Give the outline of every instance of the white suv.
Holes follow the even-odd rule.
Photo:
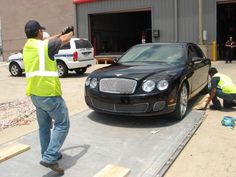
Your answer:
[[[63,77],[67,76],[68,72],[69,71],[73,71],[73,70],[78,74],[82,74],[86,72],[87,68],[97,63],[94,57],[94,49],[90,42],[86,39],[82,38],[72,38],[68,44],[64,45],[54,57],[57,62],[59,77]],[[10,72],[12,76],[21,76],[24,71],[23,59],[22,55],[22,51],[19,52],[10,56],[9,56],[8,60],[9,72]]]

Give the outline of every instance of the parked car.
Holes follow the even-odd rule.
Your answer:
[[[82,38],[72,38],[69,43],[60,48],[59,52],[54,57],[54,58],[57,62],[58,73],[60,77],[66,77],[68,73],[68,71],[73,71],[73,70],[78,74],[82,74],[86,72],[87,68],[97,63],[94,57],[94,49],[92,45],[89,41],[89,40]],[[21,76],[24,71],[23,59],[22,50],[17,53],[11,55],[8,59],[8,64],[9,72],[10,72],[12,76]]]
[[[115,64],[93,71],[87,78],[85,84],[85,100],[87,105],[96,111],[111,114],[125,115],[144,116],[148,115],[153,116],[164,114],[170,114],[177,119],[183,119],[186,114],[188,106],[188,101],[201,91],[207,88],[208,80],[208,73],[211,63],[210,59],[207,59],[201,49],[196,45],[192,43],[150,43],[148,44],[140,44],[133,47],[120,57]]]

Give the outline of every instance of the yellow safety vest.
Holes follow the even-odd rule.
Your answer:
[[[25,68],[25,72],[27,80],[26,95],[47,96],[59,96],[62,94],[61,89],[61,87],[58,74],[57,69],[56,61],[51,60],[48,55],[48,40],[41,41],[36,39],[30,38],[26,43],[23,50],[23,60]]]
[[[232,79],[227,76],[223,74],[217,73],[213,76],[213,78],[215,77],[219,77],[220,79],[219,83],[218,83],[217,87],[221,89],[223,93],[232,94],[236,94],[236,86],[234,85]]]

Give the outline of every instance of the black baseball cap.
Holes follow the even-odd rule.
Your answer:
[[[218,73],[218,71],[215,67],[211,67],[208,72],[209,75],[216,75],[214,74]]]
[[[25,25],[25,30],[26,34],[28,32],[36,32],[41,29],[41,30],[45,30],[46,28],[41,26],[36,20],[29,20]]]

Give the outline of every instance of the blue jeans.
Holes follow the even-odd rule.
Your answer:
[[[222,90],[217,88],[216,94],[214,98],[212,99],[213,105],[217,107],[221,107],[221,104],[217,97],[221,98],[222,100],[223,98],[223,103],[224,107],[232,107],[235,105],[231,102],[235,100],[236,100],[236,94],[227,94],[222,92]]]
[[[43,97],[31,95],[31,99],[33,103],[36,108],[37,122],[38,120],[39,130],[39,135],[41,147],[41,152],[43,161],[47,163],[55,163],[60,155],[59,151],[63,144],[68,133],[70,125],[68,111],[67,107],[62,97],[60,96],[47,97]]]

